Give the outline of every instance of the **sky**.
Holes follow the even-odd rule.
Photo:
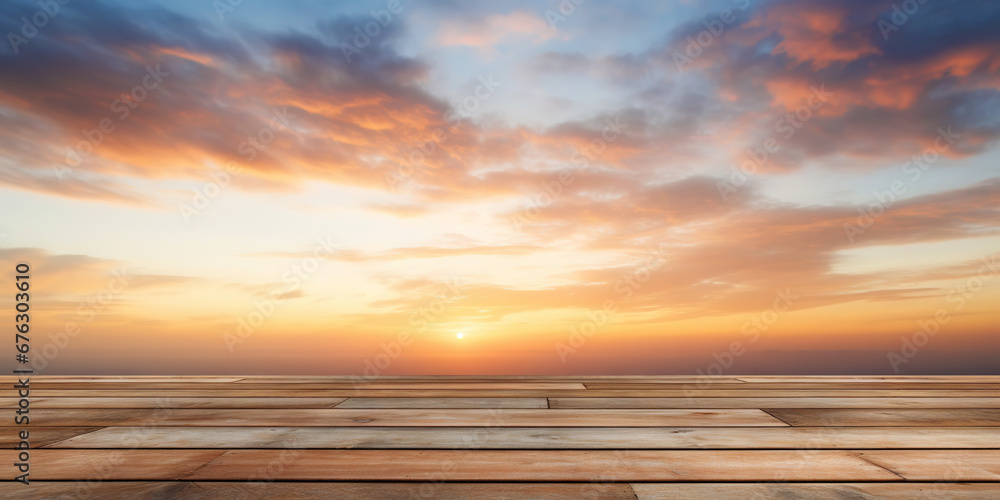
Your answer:
[[[0,300],[7,323],[14,317],[16,265],[30,266],[31,366],[41,374],[351,374],[361,376],[420,374],[923,374],[1000,373],[1000,167],[1000,3],[986,1],[736,0],[663,2],[375,0],[355,2],[220,0],[52,2],[12,0],[0,6],[0,265],[11,289]]]

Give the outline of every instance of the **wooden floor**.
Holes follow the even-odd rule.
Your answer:
[[[30,378],[30,486],[14,482],[19,427],[11,425],[19,400],[11,388],[15,378],[1,377],[7,388],[0,400],[6,426],[0,428],[6,482],[0,483],[0,498],[294,498],[428,498],[591,499],[812,498],[829,499],[1000,498],[1000,376],[838,377],[674,377],[670,376],[582,377],[384,377],[358,386],[345,377],[106,377],[52,376]]]

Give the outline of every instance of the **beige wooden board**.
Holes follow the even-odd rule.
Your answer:
[[[45,446],[51,444],[82,434],[95,431],[102,427],[57,427],[41,428],[22,426],[6,426],[0,428],[0,448],[9,449],[19,445],[21,441],[20,434],[21,431],[28,431],[28,441],[30,448],[36,448]]]
[[[1000,450],[891,450],[858,452],[858,456],[868,461],[892,471],[908,480],[983,481],[1000,481]]]
[[[440,428],[399,427],[108,427],[52,444],[48,448],[307,448],[326,449],[349,448],[372,449],[789,449],[853,449],[1000,448],[1000,427],[912,428],[888,427],[775,427],[719,428],[715,427],[663,428],[572,428],[462,427]]]
[[[918,376],[737,376],[735,380],[754,383],[786,383],[809,382],[839,383],[866,382],[901,383],[923,382],[944,383],[987,383],[1000,384],[1000,375],[974,375],[964,376],[942,375],[920,375]]]
[[[952,397],[948,398],[778,398],[746,397],[748,398],[549,398],[550,408],[718,408],[884,408],[1000,408],[1000,398]]]
[[[469,408],[521,408],[525,409],[532,408],[548,408],[548,400],[544,398],[371,398],[362,397],[358,398],[350,398],[335,406],[339,408],[360,409],[394,409],[450,408],[454,409]]]
[[[655,451],[635,450],[595,451],[391,450],[235,450],[224,452],[220,450],[71,450],[39,449],[32,453],[31,477],[37,480],[68,480],[79,479],[132,480],[188,479],[201,480],[379,480],[431,481],[444,477],[457,481],[688,481],[696,480],[769,481],[787,480],[810,481],[896,481],[899,477],[846,451],[828,450],[810,450],[791,455],[784,451],[709,450]],[[4,462],[15,462],[15,450],[1,450]]]
[[[883,499],[888,500],[982,500],[1000,498],[1000,483],[982,483],[964,484],[938,483],[730,483],[688,483],[684,484],[636,483],[632,486],[638,500],[704,500],[737,499],[865,500]]]
[[[30,479],[90,480],[97,481],[132,478],[148,480],[178,479],[188,476],[197,469],[226,452],[221,450],[59,450],[35,449],[30,454]],[[17,450],[0,450],[3,463],[17,463]],[[248,471],[245,475],[248,479],[253,472]],[[288,450],[272,450],[280,453]]]
[[[145,408],[149,409],[158,408],[333,408],[347,398],[269,398],[237,397],[223,398],[201,397],[177,397],[166,395],[161,397],[62,397],[58,398],[40,397],[31,399],[31,408],[43,409],[64,408]],[[17,408],[18,398],[0,398],[0,408]]]
[[[511,383],[495,382],[479,383],[426,382],[422,383],[371,383],[361,384],[339,383],[301,383],[293,385],[296,390],[359,390],[363,391],[384,389],[397,390],[456,390],[467,391],[490,390],[586,390],[585,384],[570,382],[540,383],[520,382]],[[162,391],[198,389],[203,390],[282,390],[290,388],[288,384],[265,383],[247,383],[243,384],[231,383],[179,382],[121,382],[107,385],[109,389],[120,390],[131,389],[153,391]],[[90,389],[94,388],[95,382],[68,382],[64,383],[32,381],[30,385],[39,390],[61,390]],[[739,387],[743,384],[726,384],[727,387]],[[681,383],[675,386],[682,387]]]
[[[769,413],[792,426],[914,426],[918,427],[939,426],[1000,426],[1000,409],[976,409],[965,408],[961,409],[764,409]]]
[[[468,390],[431,389],[409,390],[375,389],[299,389],[295,385],[273,389],[251,389],[232,383],[227,389],[174,389],[169,391],[139,388],[125,389],[31,389],[31,396],[38,397],[152,397],[166,395],[176,397],[496,397],[816,397],[1000,397],[1000,391],[913,390],[907,389],[836,389],[784,390],[780,389],[726,390],[679,389],[675,390],[477,390],[471,394]],[[13,390],[5,395],[13,396]]]
[[[32,411],[32,426],[326,426],[432,426],[436,427],[473,426],[569,427],[592,426],[633,426],[640,427],[673,426],[785,426],[786,424],[760,410],[744,409],[718,410],[658,410],[654,409],[622,410],[472,409],[414,409],[406,410],[384,409],[334,409],[40,409]]]
[[[236,499],[243,500],[272,499],[295,500],[329,500],[333,499],[372,500],[429,498],[451,500],[473,499],[488,500],[634,500],[635,496],[629,483],[494,483],[390,482],[368,483],[348,482],[326,483],[241,482],[179,481],[149,481],[145,482],[123,481],[91,483],[32,481],[30,488],[14,483],[0,483],[0,497],[30,500],[47,500],[55,498],[95,498],[103,500],[127,500],[144,499],[171,500],[175,499],[196,500]]]
[[[267,463],[274,463],[282,453],[286,453],[286,465],[274,478],[286,480],[430,480],[443,475],[453,480],[522,481],[638,481],[725,480],[778,480],[783,478],[801,480],[899,480],[898,476],[843,451],[808,451],[801,457],[778,451],[693,450],[675,451],[574,451],[536,451],[370,450],[300,450],[289,455],[289,450],[233,450],[196,471],[189,479],[239,478]],[[38,450],[53,453],[73,453],[68,450]]]
[[[696,389],[727,390],[765,390],[770,391],[779,390],[800,390],[821,389],[862,390],[866,389],[883,390],[943,390],[980,391],[995,391],[1000,390],[1000,384],[982,383],[952,383],[898,382],[894,383],[874,382],[799,382],[795,383],[781,382],[765,383],[745,382],[741,384],[715,384],[699,386],[695,384],[667,384],[655,382],[639,383],[602,383],[585,383],[586,389],[595,390],[654,390],[683,388]]]
[[[177,377],[172,376],[168,377],[159,376],[145,377],[116,377],[94,376],[90,377],[76,376],[69,377],[59,376],[26,375],[32,384],[91,384],[95,383],[124,384],[133,384],[137,383],[148,384],[156,384],[169,383],[173,384],[184,383],[206,383],[211,384],[230,383],[240,381],[243,377],[211,377],[199,376]],[[0,377],[0,382],[7,383],[16,383],[19,379],[15,376]]]

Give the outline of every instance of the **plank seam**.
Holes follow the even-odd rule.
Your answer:
[[[790,427],[798,427],[794,425],[793,425],[774,415],[767,410],[765,409],[760,409],[760,411],[761,411],[775,419],[785,424]]]
[[[186,475],[177,478],[174,480],[184,480],[192,476],[197,472],[223,456],[231,452],[231,449],[226,449],[216,456],[197,467],[191,471]]]
[[[898,477],[903,481],[907,481],[907,478],[906,478],[895,471],[887,467],[872,461],[864,457],[863,457],[861,453],[854,452],[850,452],[851,455],[870,464],[880,468],[889,472]]]

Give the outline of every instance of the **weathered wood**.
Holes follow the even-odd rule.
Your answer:
[[[40,409],[32,411],[32,425],[37,426],[310,426],[418,426],[441,427],[469,426],[484,427],[512,426],[525,427],[587,427],[634,426],[638,427],[691,426],[786,426],[786,424],[759,410],[742,409],[726,410],[615,410],[479,409],[416,409],[404,410],[382,409],[336,409]]]
[[[1000,375],[964,375],[960,376],[948,375],[876,376],[834,376],[739,376],[734,379],[751,383],[799,383],[805,381],[831,383],[878,382],[891,384],[898,383],[927,382],[942,383],[987,383],[1000,384]],[[647,377],[641,381],[652,380]]]
[[[1000,408],[1000,398],[951,397],[944,398],[780,398],[749,397],[745,398],[549,398],[550,407],[555,409],[612,408],[696,408],[709,409],[740,408],[939,408]]]
[[[634,500],[635,496],[629,483],[459,483],[430,482],[362,483],[357,482],[317,483],[298,482],[294,483],[271,482],[147,481],[142,482],[122,481],[94,483],[32,481],[30,488],[20,484],[0,483],[0,497],[28,500],[48,500],[54,498],[98,498],[102,500],[126,500],[143,499],[172,500],[176,499],[197,500],[235,499],[244,500],[271,499],[314,500],[346,499],[361,500],[409,499],[414,498],[501,500],[573,500],[577,499],[600,500]]]
[[[443,428],[391,427],[108,427],[53,444],[48,448],[210,448],[233,449],[249,448],[378,449],[784,449],[788,450],[807,449],[1000,449],[1000,427],[911,428],[891,427],[717,427],[587,428],[449,427]]]
[[[489,409],[494,408],[515,408],[530,409],[548,408],[548,400],[544,398],[376,398],[361,397],[347,399],[335,407],[339,408],[362,409],[415,409],[448,408],[454,409],[471,408]]]
[[[20,431],[27,430],[29,433],[29,444],[32,448],[36,448],[45,446],[62,441],[66,439],[81,435],[101,429],[101,427],[59,427],[37,428],[21,426],[10,426],[8,427],[0,427],[0,448],[7,449],[12,449],[20,443]]]
[[[766,411],[775,417],[793,426],[916,426],[920,427],[939,426],[945,427],[964,426],[982,427],[987,426],[1000,426],[1000,409],[866,409],[768,409]]]
[[[136,409],[145,408],[149,409],[160,408],[333,408],[347,398],[250,398],[240,397],[222,398],[200,397],[177,397],[166,395],[161,397],[66,397],[56,398],[44,397],[32,398],[30,407],[39,409],[70,408],[109,408]],[[0,398],[0,408],[16,408],[18,403],[17,398]]]
[[[223,452],[218,450],[75,450],[42,449],[34,451],[31,473],[34,480],[68,480],[94,476],[106,480],[151,480],[174,479],[207,480],[296,480],[431,481],[446,478],[453,481],[670,481],[710,480],[757,481],[797,480],[802,481],[897,481],[899,477],[846,451],[828,450],[810,450],[792,454],[782,451],[708,450],[546,451],[366,450],[235,450]],[[4,462],[14,462],[15,450],[1,450]]]
[[[113,450],[62,450],[36,449],[31,452],[31,461],[30,476],[31,480],[57,479],[64,480],[87,479],[91,481],[98,481],[119,479],[166,480],[178,479],[188,476],[196,470],[225,453],[225,450],[145,450],[141,449]],[[17,462],[17,450],[0,450],[0,456],[5,464]],[[244,477],[250,478],[253,471],[247,471]],[[288,450],[272,450],[280,453]]]
[[[500,382],[470,383],[438,382],[412,383],[390,383],[382,382],[361,384],[339,383],[308,383],[294,384],[293,389],[301,390],[331,391],[404,390],[408,391],[431,390],[475,391],[486,390],[565,390],[582,391],[587,389],[582,383],[566,382],[537,383],[525,382],[506,383]],[[216,390],[225,391],[284,390],[289,388],[289,384],[273,383],[240,383],[170,382],[160,383],[148,382],[122,382],[106,385],[109,390],[136,390],[155,391],[167,393],[176,390]],[[96,384],[92,382],[68,382],[64,383],[54,382],[32,381],[31,386],[40,390],[66,390],[93,389]],[[725,384],[729,387],[741,387],[743,384]],[[673,384],[673,388],[682,388],[683,384]]]
[[[807,497],[814,498],[989,498],[996,496],[1000,473],[1000,377],[712,377],[631,376],[547,377],[459,376],[381,377],[361,385],[347,376],[280,376],[150,377],[31,376],[31,486],[13,493],[44,491],[40,498],[58,497],[68,487],[80,498],[255,498],[406,498],[418,496],[437,498],[563,498],[632,498],[631,481],[639,498]],[[18,427],[0,427],[1,460],[15,461]],[[12,412],[20,400],[8,389],[0,404]],[[7,498],[8,487],[24,485],[0,482],[0,497]]]
[[[905,389],[834,389],[788,390],[777,389],[729,390],[694,389],[662,390],[478,390],[474,391],[441,389],[424,390],[367,389],[363,390],[343,389],[332,390],[318,389],[303,390],[293,386],[274,389],[248,389],[233,383],[226,389],[174,389],[169,391],[170,397],[379,397],[594,397],[784,397],[877,397],[882,398],[905,397],[980,397],[995,398],[1000,397],[1000,391],[913,390]],[[75,389],[71,390],[33,388],[31,394],[36,397],[153,397],[166,395],[167,391],[151,389]]]
[[[899,480],[897,476],[843,451],[809,451],[801,458],[779,451],[716,451],[698,450],[676,451],[509,451],[383,450],[301,450],[289,458],[287,465],[274,478],[289,480],[337,480],[351,478],[367,480],[432,480],[436,477],[447,477],[452,480],[519,481],[643,481],[716,480],[821,480],[835,478],[842,480]],[[208,479],[240,477],[262,464],[277,460],[278,454],[289,450],[233,450],[191,474],[190,479]]]
[[[858,456],[870,462],[890,470],[908,480],[951,481],[1000,481],[1000,450],[936,450],[893,450],[856,452]]]
[[[704,483],[671,484],[651,483],[632,483],[637,500],[698,500],[721,499],[761,499],[860,500],[937,500],[946,498],[952,500],[982,500],[990,498],[1000,498],[1000,484],[965,484],[936,482],[932,483]]]
[[[769,391],[780,390],[836,389],[849,391],[871,389],[910,390],[941,390],[978,391],[995,391],[1000,390],[1000,384],[986,383],[939,383],[917,382],[897,382],[890,384],[879,382],[778,382],[767,383],[747,382],[739,384],[716,383],[699,387],[697,384],[681,384],[654,382],[632,383],[602,382],[600,383],[584,383],[585,387],[590,390],[658,390],[681,389],[742,390],[765,390]]]

